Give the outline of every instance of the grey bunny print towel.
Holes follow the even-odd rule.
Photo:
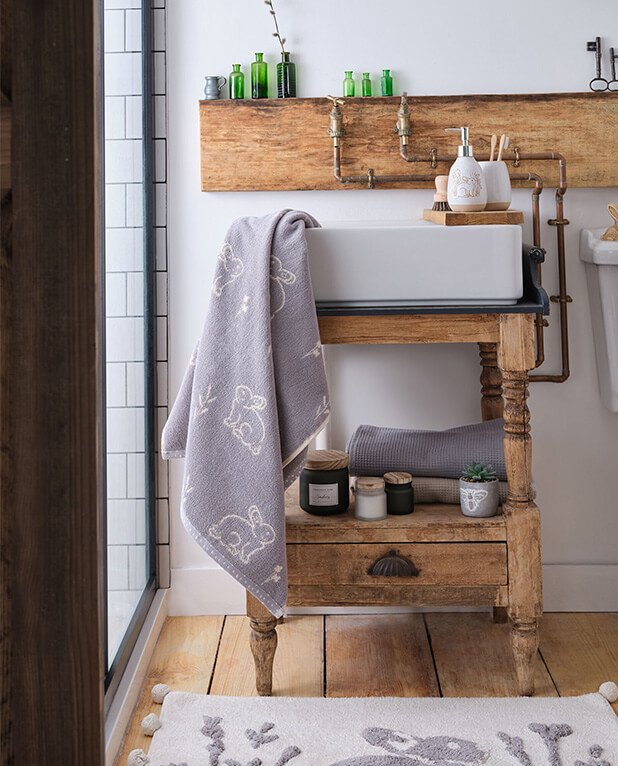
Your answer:
[[[304,463],[307,446],[329,419],[329,398],[307,256],[305,229],[319,225],[308,213],[286,210],[261,218],[240,218],[231,225],[219,256],[205,323],[162,436],[162,454],[165,459],[185,457],[181,512],[185,527],[205,551],[277,616],[283,615],[287,594],[284,500],[285,489],[296,479]]]

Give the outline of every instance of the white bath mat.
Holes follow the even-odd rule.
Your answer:
[[[578,697],[489,699],[381,698],[327,699],[319,698],[234,698],[171,692],[165,697],[160,716],[161,727],[155,732],[147,759],[135,751],[133,763],[157,766],[330,766],[550,766],[618,766],[618,719],[606,699],[599,692]]]

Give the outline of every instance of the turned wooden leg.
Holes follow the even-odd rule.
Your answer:
[[[497,348],[495,343],[478,343],[481,367],[482,366],[480,379],[481,387],[481,412],[483,421],[493,420],[502,417],[503,411],[502,388],[502,376],[497,364]]]
[[[538,621],[527,623],[513,622],[511,630],[511,643],[517,678],[519,695],[530,696],[534,695],[535,681],[534,683],[536,659],[539,644]]]
[[[270,696],[272,692],[273,663],[277,644],[277,637],[276,628],[278,621],[259,600],[247,591],[247,612],[250,622],[250,645],[255,664],[256,686],[257,691],[260,696]]]
[[[534,678],[538,639],[538,622],[542,612],[542,584],[539,512],[531,498],[531,457],[530,414],[526,402],[528,395],[528,371],[534,367],[535,360],[534,341],[534,317],[530,315],[501,315],[498,363],[501,371],[504,402],[504,448],[508,485],[508,496],[504,508],[507,529],[509,602],[508,611],[512,624],[512,647],[520,695],[534,694]]]

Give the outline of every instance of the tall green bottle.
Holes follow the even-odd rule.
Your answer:
[[[251,65],[251,74],[252,96],[255,99],[268,97],[268,74],[267,63],[263,61],[263,53],[257,52],[255,54],[256,60]]]
[[[384,69],[381,79],[381,92],[382,96],[393,96],[393,80],[389,69]]]
[[[361,85],[362,87],[362,97],[370,97],[372,94],[372,86],[370,73],[365,72],[367,73],[363,73],[363,77]]]
[[[345,78],[343,81],[343,97],[354,97],[355,93],[355,84],[352,71],[345,71]]]
[[[296,97],[296,66],[294,62],[290,61],[290,53],[286,51],[282,53],[282,58],[281,62],[277,64],[277,92],[278,98],[292,98]]]
[[[233,71],[230,74],[228,79],[229,85],[229,94],[231,99],[244,99],[244,74],[242,73],[240,64],[233,64],[232,67]]]

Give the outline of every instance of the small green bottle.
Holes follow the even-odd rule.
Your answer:
[[[242,73],[240,64],[233,64],[232,67],[233,71],[229,74],[229,95],[231,99],[244,99],[244,74]]]
[[[382,74],[381,81],[381,92],[382,96],[393,96],[393,80],[389,69],[384,69]]]
[[[268,97],[268,74],[267,63],[263,61],[263,53],[257,52],[255,54],[256,60],[251,65],[251,74],[252,96],[255,99]]]
[[[343,93],[344,97],[354,97],[355,93],[355,84],[352,71],[345,71],[345,78],[343,81]]]
[[[370,73],[365,72],[367,73],[363,73],[362,86],[362,97],[370,97],[372,94],[372,86]]]

